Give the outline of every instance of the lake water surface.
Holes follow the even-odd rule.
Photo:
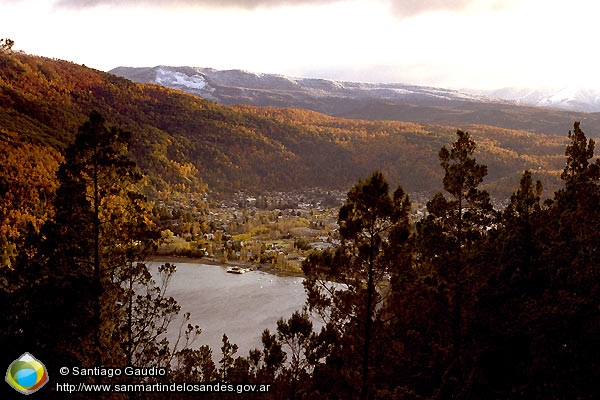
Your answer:
[[[262,349],[261,336],[265,328],[269,328],[272,334],[276,332],[276,322],[280,318],[288,319],[295,310],[300,310],[304,304],[306,297],[302,283],[303,278],[278,276],[259,271],[251,271],[241,275],[228,273],[225,267],[201,264],[183,263],[173,263],[178,267],[169,285],[168,294],[176,299],[181,308],[181,313],[191,312],[190,323],[201,326],[202,333],[194,344],[194,349],[206,343],[213,349],[213,359],[216,363],[221,358],[220,351],[222,335],[227,334],[230,342],[238,345],[238,356],[247,356],[250,349],[257,348]],[[171,343],[179,326],[179,322],[174,322],[169,335]],[[152,262],[147,264],[153,272],[162,263]]]

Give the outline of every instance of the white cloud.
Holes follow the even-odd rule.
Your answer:
[[[177,7],[198,7],[248,9],[293,6],[300,6],[330,3],[336,2],[341,0],[54,0],[54,4],[59,7],[76,8],[76,9],[91,8],[99,6],[130,7],[132,6],[139,7],[162,8],[161,9]]]
[[[486,2],[482,0],[433,1],[429,2],[380,0],[310,1],[253,1],[259,8],[221,8],[201,6],[211,1],[180,0],[175,8],[168,1],[126,2],[107,0],[90,0],[79,8],[66,7],[39,0],[14,0],[0,3],[0,15],[5,16],[0,36],[15,39],[15,48],[35,54],[66,59],[104,70],[119,66],[191,65],[223,69],[238,68],[253,71],[360,81],[389,81],[464,88],[474,87],[591,85],[600,88],[600,59],[595,55],[596,18],[600,10],[596,4],[582,0],[572,0],[568,3],[536,0]],[[228,5],[240,3],[229,0]]]

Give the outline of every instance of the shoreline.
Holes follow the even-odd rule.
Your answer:
[[[302,272],[286,271],[282,271],[275,269],[268,265],[242,261],[223,263],[211,257],[191,257],[164,255],[155,255],[147,257],[147,261],[153,262],[177,264],[178,263],[187,263],[211,265],[223,267],[230,267],[251,268],[254,270],[263,272],[278,276],[286,276],[305,277]]]

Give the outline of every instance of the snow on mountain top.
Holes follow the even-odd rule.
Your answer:
[[[516,101],[522,104],[544,107],[549,107],[567,110],[589,112],[600,112],[600,91],[576,86],[568,86],[570,87],[557,88],[553,89],[547,88],[542,89],[520,88],[505,88],[488,92],[493,96],[502,99]]]
[[[505,88],[496,90],[457,90],[397,83],[378,83],[350,82],[316,78],[299,78],[275,74],[257,73],[240,70],[217,70],[212,68],[159,66],[154,68],[115,68],[117,75],[129,76],[133,80],[149,81],[181,90],[185,90],[212,100],[219,101],[226,97],[233,100],[232,88],[243,91],[244,95],[256,98],[261,97],[264,101],[257,103],[270,102],[276,95],[282,105],[287,100],[301,100],[303,96],[326,98],[378,99],[388,101],[404,101],[410,98],[444,100],[454,101],[513,102],[530,105],[588,112],[600,112],[600,90],[592,90],[579,87],[569,87],[558,89]]]
[[[205,88],[207,85],[205,78],[201,75],[195,74],[197,75],[189,76],[181,72],[178,72],[161,68],[157,68],[156,71],[156,75],[155,82],[162,85],[167,86],[172,86],[183,87],[200,90]]]

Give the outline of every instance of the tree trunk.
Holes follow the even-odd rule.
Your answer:
[[[366,316],[365,325],[365,332],[363,352],[362,374],[361,397],[360,395],[361,400],[366,400],[369,394],[369,390],[368,386],[369,382],[369,359],[370,349],[371,333],[373,300],[374,284],[374,235],[371,234],[369,254],[367,292]]]

